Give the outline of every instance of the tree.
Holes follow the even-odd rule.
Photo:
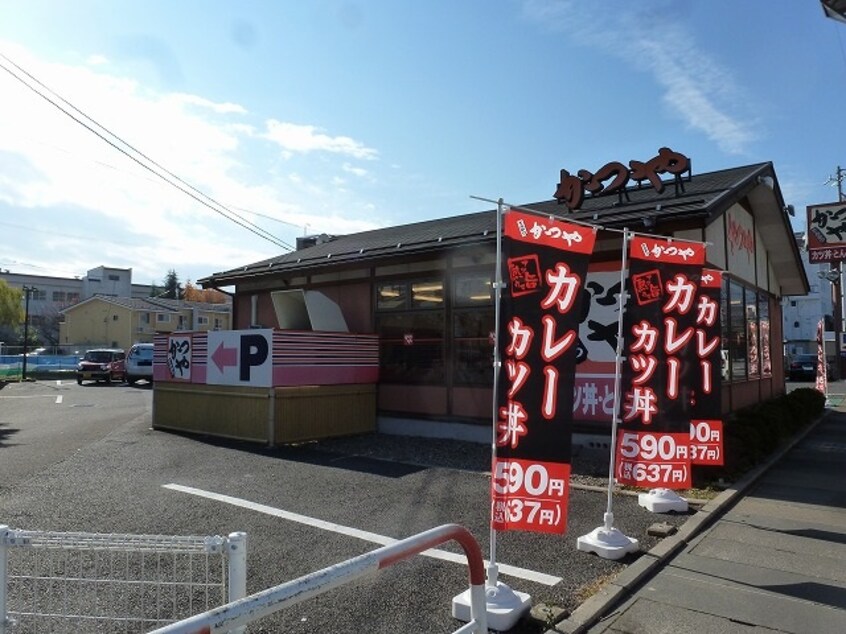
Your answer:
[[[184,293],[175,270],[170,269],[163,281],[164,290],[161,297],[172,299],[184,299]]]
[[[18,326],[24,320],[23,297],[23,291],[10,287],[4,280],[0,280],[0,325],[13,326]]]
[[[184,297],[186,301],[202,302],[206,303],[223,304],[227,302],[228,298],[226,294],[215,289],[202,289],[195,287],[189,279],[185,284]]]
[[[42,314],[38,326],[38,333],[43,343],[54,347],[59,345],[60,341],[60,324],[64,318],[59,309],[55,307],[47,307]]]

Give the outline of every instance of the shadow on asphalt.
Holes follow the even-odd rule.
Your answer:
[[[13,444],[7,442],[7,439],[19,431],[18,429],[10,427],[9,423],[4,423],[0,422],[0,448],[10,446]]]
[[[429,467],[407,463],[330,451],[322,449],[318,450],[302,445],[290,445],[272,448],[250,442],[172,431],[166,431],[169,433],[214,446],[284,460],[363,473],[392,478],[399,478],[426,470]]]
[[[803,582],[802,583],[775,585],[763,585],[759,586],[761,589],[795,598],[824,604],[841,609],[846,608],[846,595],[841,587],[825,584],[813,582]]]

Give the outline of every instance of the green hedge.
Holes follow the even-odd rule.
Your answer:
[[[813,388],[799,388],[789,393],[737,411],[724,421],[724,467],[694,467],[693,475],[695,486],[705,486],[720,479],[734,480],[762,462],[801,429],[821,415],[825,406],[825,396]]]

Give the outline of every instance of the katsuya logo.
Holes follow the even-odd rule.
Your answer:
[[[683,190],[681,176],[690,172],[691,164],[689,157],[665,147],[659,149],[658,155],[644,162],[631,160],[627,166],[620,162],[609,162],[594,173],[585,169],[579,170],[575,176],[565,169],[560,170],[560,180],[554,195],[559,204],[565,204],[570,211],[579,210],[587,192],[592,196],[617,192],[622,198],[631,179],[640,184],[646,180],[659,193],[664,192],[664,184],[661,178],[661,174],[672,174],[675,178],[677,194]]]

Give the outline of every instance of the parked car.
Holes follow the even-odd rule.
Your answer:
[[[790,360],[788,373],[789,379],[793,381],[810,380],[812,381],[816,379],[817,371],[817,354],[796,354]],[[833,370],[832,364],[826,361],[827,376],[831,379]]]
[[[126,381],[131,385],[142,379],[152,382],[153,378],[153,351],[154,347],[152,343],[137,343],[132,345],[127,355],[125,364],[126,372]]]
[[[94,349],[86,351],[78,365],[76,375],[77,383],[81,385],[84,380],[103,381],[107,383],[124,381],[126,377],[125,362],[125,351],[121,349],[102,348],[104,349]]]

